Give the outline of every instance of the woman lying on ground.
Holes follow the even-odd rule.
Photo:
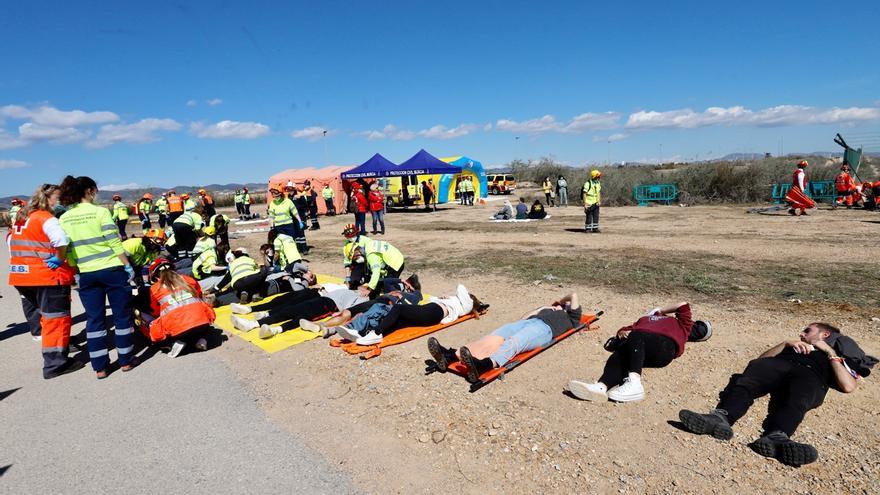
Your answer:
[[[169,260],[159,258],[153,262],[149,268],[149,277],[152,284],[150,288],[150,298],[151,314],[142,313],[141,317],[148,329],[141,327],[154,344],[173,340],[169,357],[177,357],[188,344],[202,351],[207,349],[207,342],[204,335],[216,318],[212,307],[203,300],[200,286],[193,278],[178,274]]]
[[[693,322],[690,307],[686,301],[663,308],[654,308],[632,325],[620,329],[615,336],[604,345],[612,354],[607,361],[602,375],[596,383],[587,383],[571,379],[566,389],[579,399],[624,402],[637,401],[644,398],[644,389],[640,379],[643,367],[662,368],[684,353],[686,341],[704,341],[711,337],[711,325],[707,322],[701,321]]]
[[[345,339],[361,345],[372,345],[381,342],[384,337],[399,329],[409,327],[425,327],[450,323],[476,310],[484,311],[486,306],[469,293],[465,287],[459,284],[454,295],[429,298],[427,303],[422,305],[403,299],[395,302],[389,301],[383,304],[376,304],[344,325],[336,327],[336,332]]]
[[[490,334],[459,349],[444,348],[435,337],[428,340],[428,348],[440,371],[446,371],[449,364],[460,361],[468,367],[468,381],[474,383],[478,381],[480,375],[494,368],[503,366],[515,356],[523,352],[548,345],[555,337],[580,324],[582,312],[576,292],[563,297],[549,306],[543,306],[522,316],[520,320],[503,325]]]

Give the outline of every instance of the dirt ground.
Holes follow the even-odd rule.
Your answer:
[[[502,204],[497,199],[479,207],[444,206],[436,213],[389,213],[384,238],[405,252],[408,268],[417,270],[426,293],[445,294],[461,282],[492,307],[487,315],[435,334],[444,345],[460,346],[568,292],[577,291],[585,309],[605,310],[600,329],[574,336],[474,394],[462,378],[449,374],[425,375],[426,338],[386,349],[380,357],[365,362],[317,339],[272,355],[234,337],[216,351],[253,391],[259,403],[279,425],[294,432],[350,474],[365,492],[390,493],[466,492],[653,493],[877,493],[880,489],[880,389],[875,376],[864,380],[852,395],[830,391],[823,406],[809,414],[794,438],[817,446],[820,461],[796,470],[756,455],[746,445],[758,436],[768,401],[760,400],[736,426],[734,440],[726,442],[682,432],[674,426],[681,408],[709,410],[731,374],[742,370],[749,360],[784,339],[795,338],[806,323],[819,320],[836,324],[872,355],[880,355],[880,320],[877,249],[880,213],[821,209],[804,218],[746,213],[747,207],[638,207],[602,208],[600,235],[573,231],[583,226],[582,207],[548,208],[553,218],[538,223],[498,224],[486,219]],[[641,402],[625,404],[580,402],[563,394],[562,386],[571,378],[596,380],[607,356],[601,344],[620,327],[630,323],[650,308],[679,300],[690,300],[696,317],[712,321],[715,335],[708,342],[688,344],[686,353],[664,369],[647,369],[643,376],[647,397]],[[321,230],[308,233],[314,271],[341,276],[342,225],[353,220],[349,215],[321,220]],[[257,248],[264,234],[248,234],[232,244]]]

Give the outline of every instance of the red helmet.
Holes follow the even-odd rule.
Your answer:
[[[22,203],[22,202],[23,201],[18,198],[14,198],[9,202],[13,205],[18,205]]]
[[[807,161],[806,160],[802,160],[798,162],[797,165],[800,168],[804,168],[808,166],[809,165]]]
[[[168,269],[173,269],[172,263],[168,260],[164,258],[156,258],[150,265],[148,269],[149,278],[152,282],[156,282],[161,271]]]
[[[118,201],[121,200],[121,196],[118,194],[116,194],[112,196],[112,198],[114,201]]]
[[[342,234],[345,238],[349,239],[354,238],[358,236],[360,231],[354,224],[349,223],[345,225]]]

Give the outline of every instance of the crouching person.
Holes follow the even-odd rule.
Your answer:
[[[800,334],[799,339],[781,342],[750,362],[742,373],[733,374],[727,386],[719,395],[720,400],[715,409],[704,415],[688,410],[680,410],[679,417],[687,430],[697,434],[707,434],[724,441],[733,438],[732,426],[744,415],[757,398],[770,394],[768,414],[763,423],[764,434],[749,445],[757,454],[775,458],[786,465],[797,466],[814,462],[819,456],[814,446],[794,441],[790,439],[808,411],[821,406],[830,386],[845,394],[855,390],[861,377],[869,374],[878,359],[866,355],[852,339],[841,334],[838,329],[826,323],[815,322],[809,325]]]
[[[515,356],[523,352],[543,347],[551,343],[554,338],[579,325],[582,314],[582,310],[576,292],[563,297],[549,306],[544,306],[522,316],[521,320],[503,325],[490,334],[459,349],[443,348],[437,339],[432,337],[428,341],[428,349],[435,361],[439,370],[445,372],[449,364],[460,360],[468,369],[467,380],[471,383],[476,383],[482,374],[494,368],[503,366]]]
[[[571,380],[565,389],[581,400],[627,402],[643,400],[645,393],[641,378],[643,368],[663,368],[684,353],[686,341],[705,341],[711,336],[711,326],[706,322],[693,322],[690,307],[686,301],[675,305],[651,310],[632,325],[622,328],[605,344],[605,348],[612,353],[607,361],[602,376],[594,383]]]
[[[202,351],[207,349],[207,340],[203,337],[215,319],[215,314],[211,306],[203,300],[200,286],[193,278],[175,273],[172,262],[160,258],[153,262],[149,269],[149,276],[152,283],[150,293],[152,317],[145,315],[141,316],[148,325],[147,335],[152,343],[173,341],[169,357],[177,357],[188,345]]]

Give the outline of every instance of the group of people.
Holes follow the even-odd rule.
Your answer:
[[[843,205],[848,209],[857,208],[861,206],[869,210],[876,210],[878,206],[877,198],[880,197],[880,180],[872,182],[868,180],[857,183],[849,163],[845,160],[841,166],[840,171],[835,177],[834,182],[835,198],[832,204],[833,210]],[[809,196],[809,182],[806,170],[810,164],[805,160],[800,160],[795,171],[793,172],[791,185],[784,199],[789,206],[788,213],[793,216],[808,215],[807,210],[816,207],[816,202]]]
[[[384,235],[386,232],[385,222],[386,202],[385,196],[379,186],[379,182],[368,183],[364,181],[355,181],[351,183],[349,199],[349,209],[354,216],[354,224],[357,228],[360,234],[366,235],[367,231],[366,224],[366,215],[368,211],[372,219],[372,228],[370,233],[374,235]]]
[[[567,180],[563,175],[559,175],[554,183],[548,175],[542,183],[542,190],[545,196],[546,206],[568,206],[568,184]]]
[[[473,177],[468,175],[462,175],[459,179],[457,187],[457,191],[460,205],[468,205],[473,206],[475,197],[476,189],[473,181]]]
[[[172,224],[183,214],[194,212],[197,208],[201,208],[201,212],[208,217],[215,215],[216,213],[213,197],[204,189],[199,189],[197,193],[198,197],[198,202],[187,193],[181,193],[179,197],[174,189],[160,195],[162,196],[154,202],[152,193],[146,192],[133,206],[133,211],[140,221],[144,232],[152,227],[152,214],[156,212],[158,225],[160,229]],[[111,218],[116,224],[122,239],[127,239],[128,235],[126,230],[132,209],[122,201],[121,195],[115,193],[112,198]]]

